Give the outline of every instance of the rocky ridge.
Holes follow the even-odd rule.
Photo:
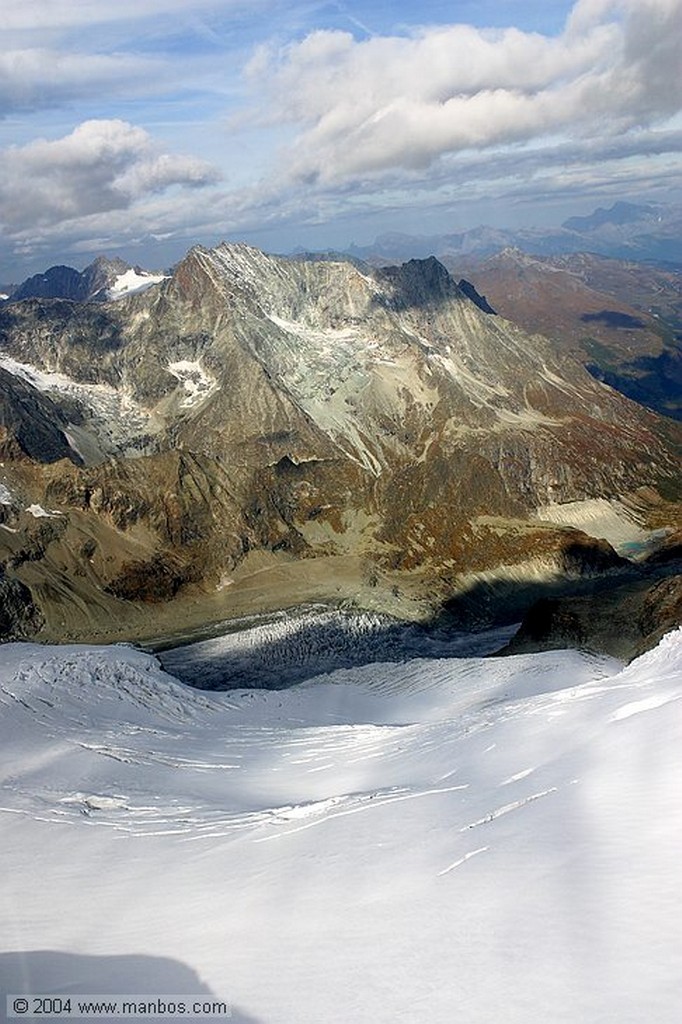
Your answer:
[[[19,302],[28,299],[63,299],[80,302],[104,302],[116,299],[127,293],[133,293],[157,283],[164,278],[164,274],[154,274],[137,267],[132,267],[120,258],[111,259],[101,255],[82,271],[66,266],[53,266],[44,273],[32,276],[11,291],[6,297],[10,302]]]

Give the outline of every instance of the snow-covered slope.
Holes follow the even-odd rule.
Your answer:
[[[679,905],[682,761],[682,630],[625,669],[615,661],[565,651],[503,659],[428,659],[344,669],[280,692],[239,690],[217,695],[191,690],[161,672],[153,658],[128,648],[5,646],[0,671],[2,788],[0,822],[5,858],[2,885],[4,955],[0,955],[0,988],[15,992],[210,993],[234,1004],[234,1020],[262,1024],[380,1022],[571,1024],[678,1022],[682,983],[682,922]]]
[[[166,279],[167,275],[155,274],[135,268],[131,268],[117,276],[106,292],[108,300],[117,300],[128,295],[144,291]]]

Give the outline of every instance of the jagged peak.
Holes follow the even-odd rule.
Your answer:
[[[413,259],[396,266],[380,268],[374,273],[378,282],[388,284],[392,292],[392,304],[400,308],[423,306],[461,297],[461,292],[444,265],[434,255],[424,259]]]
[[[293,257],[269,254],[245,242],[223,242],[213,248],[194,246],[175,270],[174,279],[187,298],[195,298],[208,281],[217,291],[236,288],[245,295],[250,295],[266,313],[293,319],[298,315],[305,317],[304,308],[319,290],[327,295],[327,306],[336,298],[350,316],[357,315],[359,310],[379,301],[397,310],[435,305],[451,301],[472,301],[486,313],[493,312],[481,297],[459,287],[442,262],[433,255],[422,259],[415,258],[393,266],[374,268],[343,257],[321,259],[315,254],[303,259],[300,253]]]
[[[463,277],[458,283],[459,290],[478,307],[483,312],[490,315],[496,315],[496,311],[490,304],[485,296],[478,292],[474,285]]]
[[[101,254],[94,259],[85,269],[83,273],[97,269],[106,270],[111,270],[119,272],[123,272],[130,268],[130,264],[119,257],[111,257]]]

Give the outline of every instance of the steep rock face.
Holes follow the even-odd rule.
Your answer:
[[[32,450],[33,468],[6,467],[5,487],[64,515],[67,532],[15,572],[36,591],[40,565],[48,567],[55,601],[68,601],[68,579],[82,572],[81,592],[126,601],[172,600],[177,593],[214,593],[260,551],[287,565],[310,558],[361,558],[366,580],[381,580],[392,594],[408,576],[425,600],[438,603],[466,574],[529,558],[518,546],[518,527],[543,504],[593,497],[616,497],[635,487],[674,480],[679,465],[657,418],[593,380],[579,365],[557,355],[546,341],[484,311],[462,291],[435,258],[377,270],[338,260],[285,260],[239,244],[214,249],[193,248],[169,280],[115,302],[96,306],[58,300],[18,302],[0,309],[0,365],[16,384],[15,395],[29,392],[55,409],[67,447],[54,450],[55,466],[45,447]],[[546,564],[565,569],[566,530],[550,526],[539,536]],[[481,515],[495,518],[495,527],[482,527]],[[5,537],[12,552],[19,542]]]
[[[67,421],[61,408],[25,382],[0,368],[0,457],[11,459],[33,459],[43,463],[51,463],[63,459],[70,459],[79,465],[82,459],[73,451],[64,432]]]
[[[34,603],[30,589],[17,580],[6,576],[4,571],[0,571],[0,638],[5,641],[22,640],[33,636],[44,625],[42,615]]]
[[[5,362],[9,358],[47,372],[60,372],[76,382],[117,384],[119,380],[118,360],[123,343],[123,322],[115,306],[106,308],[57,299],[45,300],[31,299],[24,302],[4,304],[0,309],[0,356]]]

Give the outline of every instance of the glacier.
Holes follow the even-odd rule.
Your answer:
[[[284,690],[198,691],[164,672],[155,656],[130,647],[4,645],[0,659],[0,825],[4,855],[0,987],[4,992],[101,993],[209,992],[234,1006],[233,1021],[254,1024],[378,1022],[596,1024],[600,1022],[677,1024],[682,992],[682,917],[679,913],[682,762],[682,629],[630,664],[573,650],[501,658],[432,656],[361,664],[314,675]]]

